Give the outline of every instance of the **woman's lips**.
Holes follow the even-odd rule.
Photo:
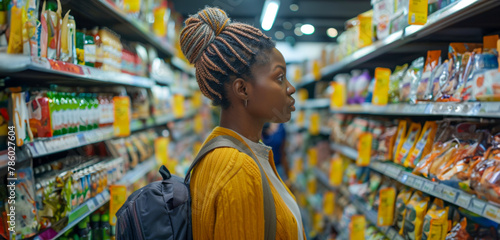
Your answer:
[[[292,101],[290,107],[291,111],[295,111],[296,109],[294,105],[295,103],[295,99],[292,98]]]

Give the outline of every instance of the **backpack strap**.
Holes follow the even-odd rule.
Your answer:
[[[273,197],[270,186],[265,173],[262,167],[258,161],[255,155],[247,146],[237,139],[231,136],[226,135],[222,135],[216,137],[205,144],[201,149],[191,165],[188,171],[185,179],[185,183],[189,183],[190,179],[191,173],[194,168],[204,157],[208,153],[213,150],[217,148],[226,147],[235,148],[241,152],[246,154],[252,158],[255,162],[259,168],[263,187],[264,206],[265,228],[265,240],[275,240],[276,232],[276,211]]]

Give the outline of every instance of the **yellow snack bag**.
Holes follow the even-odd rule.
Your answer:
[[[403,234],[403,230],[404,218],[406,211],[406,206],[408,203],[412,195],[412,193],[411,189],[407,188],[405,188],[397,195],[395,209],[394,223],[395,227],[399,230],[399,234],[401,235]]]
[[[398,153],[403,143],[405,138],[406,138],[406,134],[407,122],[406,120],[402,120],[399,122],[398,129],[396,135],[396,139],[394,145],[394,146],[393,160],[396,162],[397,153]]]
[[[415,167],[422,158],[432,151],[433,144],[437,130],[437,123],[433,121],[427,121],[424,125],[424,127],[416,144],[412,151],[411,151],[404,164],[407,167],[415,168]]]
[[[423,232],[423,238],[429,240],[445,240],[448,230],[448,207],[445,208],[444,205],[443,200],[436,198],[433,203],[431,208],[427,213],[424,219]]]
[[[380,201],[378,210],[377,221],[377,226],[391,226],[394,220],[394,212],[396,193],[396,189],[391,186],[387,186],[389,187],[384,187],[379,190],[379,197]]]
[[[395,163],[403,165],[404,164],[405,164],[406,159],[415,146],[417,140],[419,136],[421,128],[421,125],[418,123],[412,123],[407,133],[407,135],[402,146],[401,146],[395,159]],[[405,167],[409,167],[407,166],[405,165]]]
[[[429,197],[424,197],[422,193],[418,191],[413,194],[413,195],[406,207],[405,218],[403,228],[403,236],[405,239],[416,240],[420,240],[422,235],[423,223],[430,199]]]

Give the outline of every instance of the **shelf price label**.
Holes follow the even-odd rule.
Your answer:
[[[130,126],[131,128],[131,102],[129,96],[117,96],[113,97],[114,105],[114,110],[115,120],[113,124],[115,135],[120,137],[129,136],[131,131]]]
[[[422,188],[423,191],[427,193],[432,193],[434,190],[435,185],[434,183],[429,181],[430,182],[425,182]]]
[[[370,162],[371,153],[372,145],[372,134],[367,132],[360,134],[360,138],[358,144],[358,157],[355,163],[359,166],[369,166]]]
[[[457,190],[454,189],[449,187],[443,186],[442,194],[444,199],[454,204],[457,197],[458,193]]]
[[[471,195],[464,193],[460,193],[456,202],[456,204],[464,208],[468,209],[472,198]]]
[[[49,62],[52,70],[63,72],[74,73],[74,74],[83,75],[84,73],[82,67],[74,64],[59,61],[48,59]]]
[[[112,185],[110,188],[110,196],[111,194],[110,201],[110,209],[109,213],[110,217],[110,224],[111,226],[115,226],[117,221],[116,214],[119,209],[125,202],[127,198],[127,191],[126,186],[122,185]]]
[[[391,74],[391,70],[387,68],[376,68],[375,71],[375,83],[373,93],[372,101],[373,105],[383,106],[387,105],[388,101],[389,87],[389,79]]]
[[[354,215],[353,217],[352,215],[350,226],[351,234],[350,239],[353,240],[365,239],[365,234],[366,220],[364,215]]]
[[[342,160],[338,155],[331,160],[330,171],[329,182],[331,186],[340,186],[341,182],[342,184],[343,174],[343,162]]]
[[[484,209],[485,209],[486,203],[484,201],[476,199],[474,199],[470,202],[472,202],[470,210],[475,213],[480,215],[482,214]]]
[[[491,219],[496,221],[500,221],[500,209],[497,207],[490,204],[487,204],[484,210],[484,211],[483,215]]]

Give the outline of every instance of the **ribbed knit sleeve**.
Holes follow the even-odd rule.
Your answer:
[[[259,239],[264,239],[264,229],[263,192],[260,178],[258,172],[258,168],[254,169],[252,167],[243,167],[222,189],[218,197],[216,207],[215,239],[246,239],[250,240]]]

